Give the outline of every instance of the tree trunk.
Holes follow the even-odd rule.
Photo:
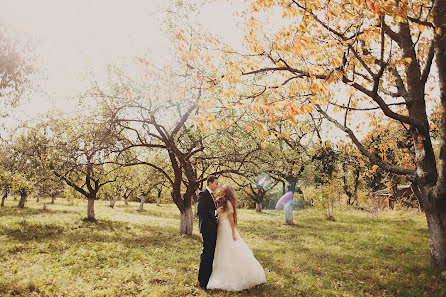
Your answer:
[[[128,201],[128,197],[127,196],[124,200],[125,205],[129,205]]]
[[[392,175],[391,180],[391,190],[392,194],[395,199],[399,198],[398,191],[398,184],[396,178],[396,176],[394,175]]]
[[[358,167],[357,170],[355,172],[355,183],[354,187],[353,200],[352,204],[358,204],[358,195],[357,197],[359,183],[360,171]]]
[[[262,212],[262,203],[256,202],[256,212]]]
[[[27,194],[23,192],[21,193],[20,194],[20,198],[18,206],[20,208],[24,208],[27,197]]]
[[[431,266],[433,270],[442,271],[446,271],[446,199],[437,199],[432,196],[432,191],[430,191],[428,186],[422,186],[412,183],[412,189],[419,202],[421,209],[423,209],[425,213],[428,227],[429,241]]]
[[[40,195],[37,195],[36,198],[36,202],[37,204],[40,200]]]
[[[8,195],[8,191],[5,191],[3,196],[2,199],[1,203],[1,207],[4,207],[5,200],[6,200]]]
[[[55,195],[51,197],[51,202],[49,203],[54,204],[55,204],[56,196]]]
[[[342,164],[343,172],[343,187],[344,191],[348,198],[347,199],[347,205],[351,205],[352,203],[352,194],[349,190],[349,189],[346,176],[347,170],[347,165],[345,162]]]
[[[352,201],[351,200],[352,196],[350,192],[347,192],[346,194],[348,198],[347,199],[347,205],[352,205]]]
[[[426,216],[428,225],[429,239],[430,250],[431,260],[431,265],[432,269],[442,271],[446,271],[446,201],[438,201],[441,206],[439,205],[438,209],[426,209]]]
[[[193,230],[193,215],[192,206],[189,206],[188,208],[187,206],[184,212],[180,212],[180,231],[179,229],[180,234],[187,235],[191,235]]]
[[[160,206],[161,202],[161,197],[162,189],[159,189],[158,192],[157,202],[157,206]]]
[[[285,223],[285,224],[289,225],[293,225],[293,213],[292,215],[293,207],[293,200],[291,200],[287,202],[284,207]]]
[[[198,216],[198,201],[195,201],[194,204],[194,216]]]
[[[288,181],[289,185],[288,186],[288,191],[290,191],[294,193],[296,189],[297,181],[298,180],[294,178],[289,180]]]
[[[90,220],[96,220],[95,217],[95,213],[94,209],[95,199],[88,198],[87,215],[87,219]]]
[[[440,142],[439,167],[439,176],[436,187],[434,197],[428,196],[428,199],[422,202],[425,206],[425,210],[428,226],[430,246],[431,266],[434,270],[446,271],[446,197],[444,188],[445,184],[444,181],[446,177],[445,167],[446,157],[446,65],[446,1],[442,0],[438,0],[434,2],[433,13],[434,17],[433,19],[436,29],[441,28],[440,32],[435,35],[435,60],[439,74],[440,100],[443,111],[440,124]]]
[[[147,197],[146,195],[143,195],[141,199],[140,204],[138,208],[138,211],[142,211],[143,209],[144,204]]]
[[[108,205],[112,208],[114,208],[114,206],[118,199],[116,196],[113,200],[110,200],[110,205]]]

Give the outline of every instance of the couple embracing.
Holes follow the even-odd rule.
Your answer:
[[[199,228],[202,235],[203,250],[200,259],[200,264],[198,278],[200,288],[205,291],[208,289],[219,289],[229,291],[239,291],[250,288],[256,285],[266,282],[264,270],[235,228],[237,224],[237,199],[233,187],[227,184],[222,186],[219,191],[219,196],[216,192],[219,186],[217,177],[212,175],[207,178],[207,186],[205,190],[199,193],[198,203]],[[217,196],[223,197],[219,199],[224,201],[223,206],[218,206],[216,200]]]

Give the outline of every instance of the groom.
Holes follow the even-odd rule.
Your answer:
[[[200,264],[198,278],[200,288],[205,291],[211,274],[217,237],[217,215],[223,212],[223,206],[216,209],[214,192],[218,187],[218,178],[211,174],[207,179],[207,186],[205,190],[200,192],[198,198],[198,204],[199,228],[202,235],[202,242],[203,248],[200,260]]]

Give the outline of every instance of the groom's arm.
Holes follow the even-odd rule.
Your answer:
[[[213,207],[213,205],[209,202],[211,202],[210,199],[206,199],[205,193],[200,191],[198,199],[197,213],[198,215],[203,217],[207,216],[210,217],[215,218],[216,214],[216,212]]]

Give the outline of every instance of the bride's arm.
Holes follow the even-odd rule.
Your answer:
[[[235,229],[235,224],[233,214],[233,209],[232,205],[230,201],[228,201],[228,217],[232,231],[232,236],[234,241],[236,240]]]

